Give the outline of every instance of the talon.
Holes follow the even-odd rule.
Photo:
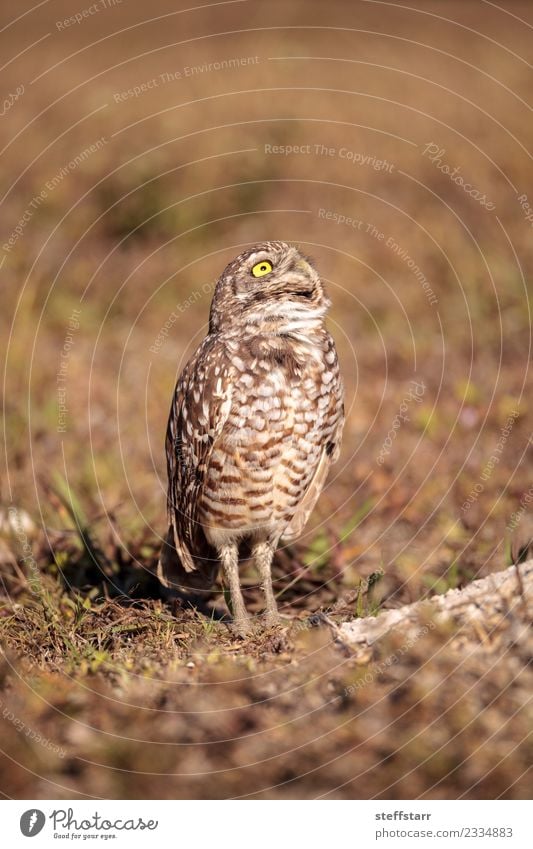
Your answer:
[[[254,627],[252,622],[249,617],[244,618],[234,619],[232,625],[232,629],[236,635],[242,639],[248,638],[254,634]]]
[[[282,623],[278,613],[267,613],[265,617],[265,627],[270,628],[281,627]]]

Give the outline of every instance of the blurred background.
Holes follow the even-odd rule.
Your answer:
[[[2,68],[0,268],[4,430],[0,514],[3,531],[4,615],[8,650],[31,661],[47,693],[77,699],[64,676],[99,676],[116,684],[126,668],[156,677],[173,656],[178,678],[201,638],[203,659],[223,636],[172,612],[152,576],[165,519],[166,468],[162,443],[176,375],[205,333],[213,284],[229,260],[253,242],[276,238],[296,244],[315,260],[333,301],[329,324],[338,346],[347,393],[347,421],[342,454],[302,539],[276,559],[276,583],[283,615],[296,620],[339,604],[340,615],[371,613],[463,585],[508,565],[512,531],[527,528],[531,469],[531,292],[533,205],[531,138],[532,9],[529,3],[445,2],[415,3],[232,0],[199,6],[156,0],[147,5],[128,0],[27,3],[3,0],[1,17]],[[85,775],[78,762],[50,786],[44,777],[65,766],[18,750],[13,759],[37,758],[38,782],[21,769],[10,781],[10,795],[84,794],[186,794],[186,784],[142,783]],[[119,628],[113,645],[102,644],[100,628],[112,628],[124,613],[115,599],[152,599],[131,631],[154,664],[146,670]],[[64,727],[35,704],[35,723],[92,751],[87,729]],[[240,785],[241,775],[224,784],[195,785],[194,792],[212,796],[254,792]],[[142,774],[151,758],[125,747],[113,764]],[[43,599],[27,589],[33,574],[58,634],[40,628]],[[260,611],[257,578],[243,573],[250,609]],[[388,778],[370,790],[361,782],[336,795],[386,792]],[[95,694],[85,708],[92,728],[103,701]],[[311,779],[293,792],[315,795],[317,785]],[[223,600],[220,586],[207,601],[215,612]],[[420,778],[422,789],[440,777],[439,769]],[[505,774],[493,784],[503,793],[513,781]],[[434,793],[455,792],[456,776]],[[414,778],[392,794],[415,792]],[[248,650],[257,663],[264,646]],[[471,793],[493,793],[490,782]],[[171,740],[183,732],[168,726]]]

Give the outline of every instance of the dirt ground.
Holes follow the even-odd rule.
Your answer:
[[[147,8],[128,0],[83,16],[83,3],[49,2],[35,8],[9,0],[2,5],[1,215],[0,257],[4,440],[0,497],[0,705],[1,793],[12,798],[526,798],[531,784],[531,647],[527,609],[518,598],[505,610],[502,641],[490,629],[460,651],[454,629],[432,628],[406,649],[397,636],[363,659],[336,638],[335,624],[427,598],[505,568],[533,536],[531,452],[531,293],[533,204],[531,138],[531,55],[533,11],[528,3],[465,3],[301,2],[229,2],[203,8],[155,0]],[[275,558],[275,587],[285,627],[241,642],[232,636],[221,583],[201,599],[170,597],[153,576],[165,523],[164,430],[176,375],[205,332],[212,286],[226,263],[251,242],[273,238],[293,242],[314,258],[333,301],[329,326],[336,339],[347,392],[347,421],[342,453],[302,538]],[[244,564],[242,573],[247,605],[260,618],[262,601],[256,574]]]

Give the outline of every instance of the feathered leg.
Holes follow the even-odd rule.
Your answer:
[[[225,579],[230,591],[232,610],[235,628],[237,632],[240,636],[244,637],[250,634],[252,630],[250,617],[245,607],[240,585],[239,572],[238,547],[236,543],[230,543],[220,547],[219,554]]]
[[[266,601],[266,613],[265,620],[267,627],[272,627],[281,623],[273,590],[272,581],[272,562],[274,554],[274,546],[267,542],[260,542],[255,545],[252,550],[252,555],[255,564],[260,576]]]

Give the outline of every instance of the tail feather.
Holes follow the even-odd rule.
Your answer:
[[[184,592],[196,592],[200,590],[210,590],[216,580],[219,568],[219,564],[215,557],[208,559],[194,558],[194,571],[186,570],[183,565],[174,544],[174,535],[173,530],[171,526],[163,543],[157,569],[157,575],[162,584],[168,588]]]

